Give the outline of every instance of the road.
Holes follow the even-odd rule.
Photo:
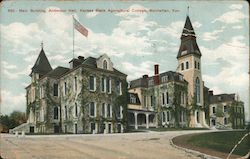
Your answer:
[[[194,159],[199,158],[175,148],[170,145],[170,139],[179,135],[192,133],[207,132],[203,130],[197,131],[177,131],[159,132],[137,133],[115,134],[99,134],[91,135],[93,134],[65,135],[40,135],[20,137],[15,137],[15,135],[5,134],[1,134],[0,147],[1,156],[5,159],[187,159],[191,158]]]

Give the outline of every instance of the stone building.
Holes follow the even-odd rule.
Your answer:
[[[221,94],[215,95],[214,96],[213,91],[209,91],[209,111],[210,127],[221,128],[231,128],[235,129],[244,128],[245,123],[244,116],[244,103],[238,99],[240,98],[235,95],[236,94]]]
[[[135,125],[135,128],[138,128],[138,122],[145,124],[148,129],[148,120],[154,121],[152,125],[156,126],[184,127],[182,126],[199,127],[208,127],[205,120],[204,105],[204,82],[202,81],[201,64],[201,53],[196,41],[196,36],[189,17],[187,15],[181,38],[181,42],[177,56],[178,64],[176,72],[170,71],[159,74],[158,65],[155,66],[155,73],[154,77],[149,77],[145,74],[142,78],[131,81],[129,91],[131,93],[136,93],[141,103],[135,108],[131,102],[128,106],[130,125]]]
[[[80,56],[76,59],[75,57],[69,62],[70,66],[69,68],[62,67],[52,68],[42,48],[30,75],[32,80],[30,85],[26,87],[27,95],[27,109],[29,128],[29,132],[50,133],[104,133],[123,132],[126,128],[127,118],[127,84],[126,79],[127,75],[119,71],[113,67],[113,64],[109,57],[105,54],[97,58],[90,57],[86,58]]]
[[[128,122],[129,126],[136,129],[141,128],[157,127],[161,126],[166,127],[174,127],[178,126],[183,127],[188,127],[187,114],[187,83],[184,79],[182,74],[175,72],[170,71],[159,74],[158,70],[159,66],[155,64],[155,75],[152,77],[148,77],[147,75],[143,75],[143,77],[132,81],[131,80],[129,90],[130,100],[128,106]]]

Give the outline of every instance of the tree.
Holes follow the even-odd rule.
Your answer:
[[[8,127],[10,122],[9,117],[8,115],[1,115],[0,118],[0,132],[8,132],[9,128]]]
[[[9,119],[10,118],[9,128],[11,129],[21,124],[26,122],[27,118],[26,120],[26,116],[24,112],[17,111],[13,111],[10,115]]]
[[[1,115],[0,118],[0,131],[3,132],[8,132],[10,128],[11,129],[21,124],[26,122],[26,116],[24,112],[16,111],[12,112],[9,116],[7,115]]]

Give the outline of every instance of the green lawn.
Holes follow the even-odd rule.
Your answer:
[[[163,131],[174,131],[189,130],[209,130],[206,128],[191,128],[188,127],[184,128],[151,128],[146,130],[155,131],[160,131],[158,132]]]
[[[207,148],[226,153],[229,153],[234,146],[247,132],[248,131],[229,131],[227,132],[220,132],[206,133],[194,135],[189,136],[185,141],[186,142],[185,144],[191,145],[196,147],[200,147]],[[237,147],[233,153],[237,155],[243,156],[243,155],[247,154],[250,149],[250,136],[248,136],[248,137],[244,139],[242,143]]]

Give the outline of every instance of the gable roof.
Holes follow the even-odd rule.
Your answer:
[[[33,67],[32,68],[32,72],[30,73],[39,73],[41,75],[45,75],[47,73],[52,70],[52,68],[47,58],[43,49],[44,48],[42,48],[38,57]]]

